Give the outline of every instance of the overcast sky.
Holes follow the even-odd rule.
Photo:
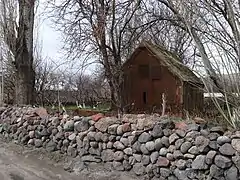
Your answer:
[[[40,3],[40,5],[38,11],[41,17],[40,23],[39,30],[40,41],[42,41],[42,47],[43,55],[49,57],[54,60],[57,60],[59,57],[60,59],[60,51],[62,46],[61,41],[61,33],[55,30],[54,25],[49,18],[48,19],[45,10],[46,9],[45,4],[44,4],[46,0],[41,0]]]

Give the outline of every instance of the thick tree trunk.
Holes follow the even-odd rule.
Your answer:
[[[19,25],[17,37],[16,52],[15,56],[16,66],[16,104],[22,105],[23,104],[33,104],[34,102],[34,93],[35,77],[35,73],[32,66],[33,66],[33,36],[34,14],[34,6],[35,0],[19,0]]]

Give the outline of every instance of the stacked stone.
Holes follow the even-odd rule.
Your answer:
[[[208,127],[195,124],[190,124],[180,127],[176,126],[174,122],[168,119],[164,119],[157,116],[133,115],[126,115],[120,120],[115,117],[106,117],[99,119],[88,117],[83,117],[75,116],[71,118],[67,116],[40,116],[31,108],[20,109],[16,108],[8,108],[4,110],[0,110],[1,114],[0,119],[0,132],[4,137],[12,139],[19,143],[38,148],[43,147],[50,152],[57,151],[63,154],[74,157],[79,157],[84,164],[93,163],[107,163],[111,165],[113,169],[120,171],[128,171],[132,170],[136,175],[151,178],[188,180],[193,179],[218,179],[237,180],[239,175],[240,165],[240,132],[226,132],[220,127]]]

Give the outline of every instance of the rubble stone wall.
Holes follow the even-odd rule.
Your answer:
[[[193,123],[189,124],[182,122],[177,123],[167,118],[162,118],[156,115],[125,115],[121,120],[114,117],[104,117],[100,114],[90,117],[78,117],[80,116],[68,117],[67,115],[55,116],[51,116],[42,108],[21,108],[12,107],[8,108],[0,108],[0,133],[5,137],[24,145],[39,148],[44,148],[50,152],[57,151],[60,153],[79,158],[86,164],[91,163],[109,163],[113,169],[120,171],[131,171],[140,176],[144,176],[148,179],[167,179],[172,180],[177,179],[181,180],[200,179],[216,179],[237,180],[239,176],[240,164],[240,131],[229,132],[225,132],[222,127],[215,126],[210,128],[203,124],[197,124]]]

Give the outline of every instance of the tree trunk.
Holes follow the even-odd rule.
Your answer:
[[[35,0],[19,0],[19,26],[17,36],[16,52],[15,57],[16,65],[15,63],[16,69],[16,104],[20,105],[27,104],[33,104],[34,102],[34,93],[35,77],[35,73],[33,69],[33,36],[34,14],[34,6]]]

